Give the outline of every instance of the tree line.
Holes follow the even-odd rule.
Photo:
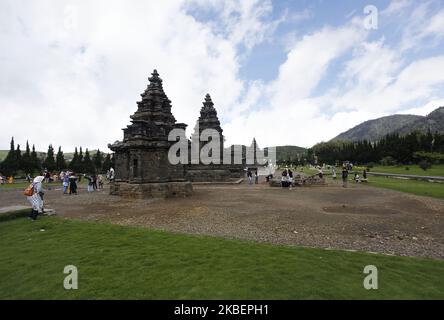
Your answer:
[[[15,175],[21,172],[25,174],[31,174],[38,173],[44,170],[51,172],[66,170],[68,169],[75,172],[93,174],[100,172],[106,172],[109,168],[114,166],[112,156],[98,150],[92,156],[87,148],[84,153],[81,146],[78,151],[76,146],[72,161],[67,161],[60,145],[56,154],[55,154],[53,146],[50,144],[44,157],[40,158],[35,150],[34,144],[31,149],[27,140],[25,152],[22,152],[18,143],[16,148],[13,137],[10,143],[10,148],[6,157],[0,164],[0,172],[6,176]]]
[[[423,133],[416,131],[410,133],[402,136],[396,133],[388,134],[376,142],[372,142],[365,140],[354,142],[335,141],[319,143],[312,147],[310,151],[316,155],[318,163],[324,163],[331,164],[340,163],[344,161],[350,161],[354,163],[365,164],[379,163],[384,165],[407,164],[417,164],[421,162],[438,163],[444,162],[444,133],[432,132]]]

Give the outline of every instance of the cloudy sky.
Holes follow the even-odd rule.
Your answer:
[[[262,0],[104,1],[60,1],[38,1],[0,0],[0,149],[8,149],[11,135],[23,146],[28,138],[40,150],[46,150],[49,143],[70,152],[76,146],[106,149],[107,144],[123,137],[121,129],[127,125],[153,69],[157,69],[164,81],[164,88],[173,105],[173,112],[178,122],[184,122],[193,128],[206,93],[211,94],[223,126],[227,142],[249,144],[255,136],[260,146],[289,144],[308,147],[318,142],[327,140],[365,120],[395,113],[409,113],[425,115],[444,103],[444,1],[422,1],[294,0],[272,1]],[[364,12],[366,5],[374,5],[378,11],[377,28],[368,28],[369,14]]]

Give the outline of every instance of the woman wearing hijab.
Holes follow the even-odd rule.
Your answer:
[[[36,220],[38,215],[43,213],[43,196],[42,181],[46,178],[43,176],[37,176],[33,181],[32,185],[33,187],[33,194],[32,196],[28,196],[28,200],[31,204],[32,205],[32,209],[31,213],[29,217],[33,220]]]

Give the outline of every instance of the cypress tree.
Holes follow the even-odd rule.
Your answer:
[[[68,166],[71,171],[77,172],[79,166],[78,165],[79,157],[77,147],[75,147],[75,151],[73,157]]]
[[[56,165],[54,157],[54,150],[51,144],[50,144],[48,148],[48,151],[45,159],[43,165],[46,170],[51,171],[55,170],[56,169]]]
[[[91,159],[88,149],[86,149],[84,158],[83,159],[83,172],[86,173],[91,174],[95,174],[95,169],[93,161]]]
[[[56,169],[60,171],[65,169],[66,167],[66,163],[63,152],[62,153],[61,147],[60,145],[56,156]]]
[[[82,147],[80,146],[78,158],[78,162],[77,164],[78,166],[77,171],[80,172],[84,173],[85,171],[83,165],[84,162],[83,161],[84,156],[83,155]]]
[[[98,149],[94,156],[93,155],[93,160],[96,171],[100,171],[102,169],[103,159],[103,153]]]
[[[14,168],[16,172],[22,169],[22,165],[23,165],[22,161],[22,157],[21,153],[20,146],[18,143],[17,146],[15,153],[14,160]]]
[[[37,172],[41,171],[41,164],[40,159],[39,159],[35,150],[35,145],[33,145],[31,155],[31,173]]]
[[[31,160],[31,153],[29,145],[29,143],[27,140],[26,145],[26,150],[22,157],[22,168],[25,172],[27,174],[32,174],[33,172],[33,168]]]
[[[1,167],[2,173],[6,175],[7,176],[14,175],[16,172],[16,166],[15,168],[16,162],[15,164],[16,153],[14,139],[12,136],[10,144],[10,149],[6,157],[2,163],[1,162]]]

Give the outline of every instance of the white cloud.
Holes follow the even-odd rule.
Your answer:
[[[322,27],[308,34],[300,35],[288,44],[286,60],[280,65],[276,79],[267,82],[240,78],[240,67],[252,48],[269,40],[282,19],[293,19],[288,12],[283,18],[271,19],[272,1],[194,0],[153,2],[149,1],[132,1],[130,5],[122,1],[58,1],[20,2],[11,0],[0,3],[0,107],[2,123],[0,127],[0,147],[8,148],[11,134],[23,145],[27,138],[41,150],[45,150],[48,144],[61,145],[67,152],[77,146],[105,149],[106,144],[122,137],[121,129],[129,123],[129,117],[136,109],[136,102],[146,87],[148,74],[156,67],[164,81],[164,90],[171,100],[176,119],[193,127],[199,113],[205,93],[210,93],[222,121],[227,144],[238,143],[249,144],[254,136],[261,146],[292,144],[309,147],[315,143],[327,140],[363,121],[396,112],[424,114],[443,104],[444,56],[438,55],[411,59],[407,49],[420,50],[428,37],[438,42],[441,38],[442,11],[432,12],[426,3],[414,9],[402,41],[388,44],[386,37],[370,41],[361,20],[356,17],[343,25]],[[399,1],[391,4],[385,12],[399,15],[409,7],[409,1]],[[205,19],[197,19],[190,14],[194,9],[208,15]]]
[[[28,138],[41,150],[46,150],[48,144],[61,145],[67,150],[72,150],[75,145],[105,148],[107,143],[121,138],[121,129],[129,123],[129,117],[136,109],[136,102],[146,87],[148,74],[156,67],[164,81],[164,88],[172,102],[174,115],[178,121],[192,124],[197,118],[205,92],[210,92],[222,113],[237,101],[244,85],[238,77],[239,64],[236,43],[214,33],[208,25],[202,24],[186,13],[182,2],[164,1],[157,3],[149,1],[133,1],[130,5],[122,1],[78,1],[73,3],[66,1],[44,1],[34,2],[2,1],[0,13],[0,39],[2,44],[0,52],[0,102],[2,118],[0,145],[8,146],[11,134],[23,143]],[[257,23],[240,22],[239,28],[248,36],[251,27],[259,35],[261,25]],[[17,131],[17,123],[24,127]],[[252,12],[253,17],[261,14]],[[245,6],[244,11],[252,9]],[[248,17],[241,21],[250,21]]]

